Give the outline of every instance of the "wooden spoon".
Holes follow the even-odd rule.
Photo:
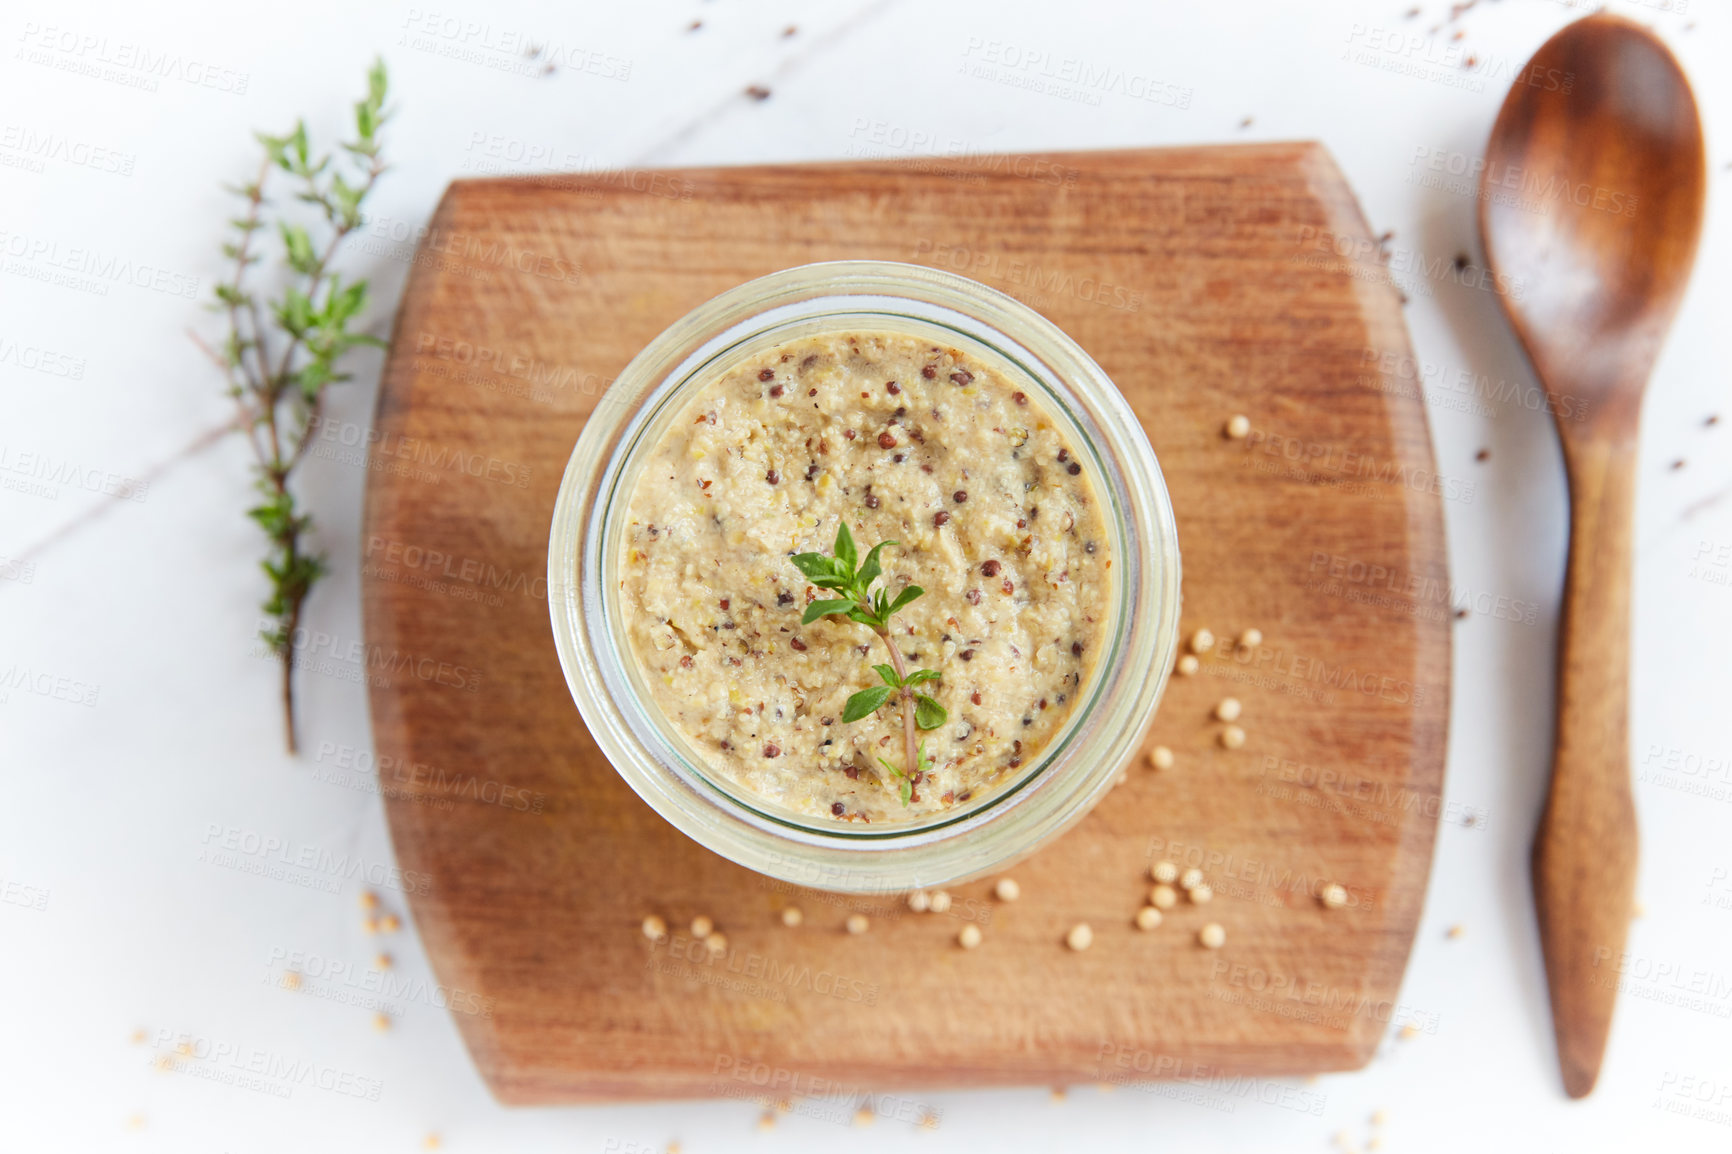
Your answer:
[[[1631,793],[1627,727],[1633,514],[1638,423],[1644,387],[1688,280],[1704,211],[1704,148],[1695,100],[1676,60],[1655,36],[1630,20],[1598,14],[1568,26],[1547,42],[1524,69],[1496,119],[1480,183],[1480,229],[1487,262],[1514,328],[1551,400],[1564,453],[1571,497],[1570,548],[1560,629],[1555,750],[1550,790],[1532,854],[1535,897],[1564,1086],[1575,1099],[1591,1092],[1601,1067],[1633,901],[1638,842]]]

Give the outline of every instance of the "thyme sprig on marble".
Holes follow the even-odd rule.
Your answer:
[[[850,528],[844,521],[839,525],[832,556],[811,552],[793,555],[792,562],[817,588],[838,592],[840,597],[812,601],[806,608],[801,622],[807,625],[825,616],[843,616],[874,631],[889,651],[892,663],[872,666],[883,683],[855,693],[845,703],[842,720],[851,724],[873,714],[895,695],[901,699],[904,726],[906,770],[881,757],[877,759],[897,782],[902,804],[910,804],[915,778],[933,768],[915,731],[929,731],[943,725],[949,714],[932,696],[915,691],[915,686],[942,677],[937,669],[908,670],[903,656],[891,639],[892,615],[924,594],[923,588],[910,584],[892,599],[886,588],[870,589],[882,574],[880,551],[899,542],[885,540],[872,548],[861,563]]]
[[[231,235],[221,250],[232,263],[232,276],[216,284],[213,309],[227,316],[227,332],[217,348],[195,338],[224,373],[228,393],[238,404],[236,427],[247,436],[254,453],[258,502],[246,511],[268,538],[268,556],[261,562],[272,588],[262,607],[271,624],[260,635],[282,662],[281,689],[287,750],[296,752],[292,643],[308,593],[328,569],[324,556],[307,546],[312,520],[289,487],[290,477],[311,446],[328,386],[351,378],[337,367],[344,355],[358,346],[384,347],[384,341],[350,327],[367,308],[369,287],[365,280],[346,281],[331,265],[343,241],[363,224],[362,205],[385,169],[378,132],[388,120],[386,69],[377,58],[368,72],[366,95],[354,105],[354,139],[341,143],[342,164],[333,153],[314,153],[303,119],[286,135],[254,134],[264,153],[253,181],[228,189],[242,200],[241,214],[229,220]],[[267,180],[286,173],[296,201],[312,207],[294,216],[310,216],[323,238],[322,248],[305,225],[285,214],[266,193]],[[264,260],[262,238],[273,235],[281,244],[280,260],[272,264],[274,289],[254,287],[247,274]]]

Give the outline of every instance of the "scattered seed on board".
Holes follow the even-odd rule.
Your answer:
[[[1198,658],[1191,654],[1185,654],[1178,658],[1176,665],[1176,671],[1179,675],[1188,677],[1196,674],[1200,665]]]
[[[912,912],[925,912],[930,909],[930,896],[925,890],[917,890],[909,893],[907,897],[907,905]]]
[[[1196,868],[1188,868],[1182,872],[1178,880],[1179,887],[1188,891],[1204,883],[1204,876],[1201,870]]]
[[[1320,890],[1319,899],[1324,908],[1337,909],[1344,907],[1348,900],[1348,893],[1344,886],[1337,883],[1329,883]]]
[[[1152,906],[1145,906],[1139,909],[1135,917],[1135,924],[1140,930],[1151,931],[1162,924],[1163,916],[1160,911]]]
[[[960,946],[965,949],[970,950],[974,949],[980,945],[982,940],[982,934],[978,926],[971,924],[967,924],[959,931],[957,939]]]
[[[708,935],[705,939],[705,944],[709,952],[713,954],[724,954],[728,948],[728,942],[724,933],[717,931]]]
[[[707,916],[699,915],[692,920],[690,930],[693,936],[700,939],[708,938],[714,929],[713,920]]]
[[[929,904],[930,911],[936,913],[945,913],[951,908],[951,897],[945,890],[935,890],[930,893]]]
[[[1146,757],[1147,765],[1156,770],[1167,770],[1172,768],[1175,763],[1175,757],[1171,749],[1163,745],[1157,745],[1150,750]]]
[[[1206,884],[1200,884],[1189,889],[1188,893],[1191,903],[1199,905],[1206,904],[1212,900],[1213,894],[1212,888]]]
[[[1152,881],[1169,885],[1177,881],[1179,874],[1178,867],[1170,861],[1158,861],[1151,866],[1149,873]]]
[[[1070,930],[1066,937],[1066,944],[1072,951],[1079,951],[1086,950],[1092,943],[1093,937],[1092,930],[1087,923],[1079,923]]]
[[[1237,720],[1242,712],[1242,703],[1237,699],[1230,696],[1221,700],[1215,707],[1214,714],[1215,718],[1224,722],[1232,722]]]
[[[1207,949],[1219,949],[1224,945],[1226,937],[1224,928],[1218,923],[1208,923],[1199,931],[1198,940]]]
[[[1250,420],[1245,414],[1235,414],[1225,423],[1224,432],[1229,439],[1241,439],[1247,436],[1250,430]]]
[[[653,941],[661,941],[667,936],[668,928],[664,919],[655,915],[651,915],[644,918],[642,924],[642,930],[645,936]]]
[[[1263,642],[1263,636],[1260,630],[1255,628],[1246,628],[1237,639],[1239,647],[1248,649],[1258,647]]]
[[[783,909],[781,913],[781,920],[784,926],[791,927],[797,927],[803,923],[803,913],[798,907],[790,906]]]
[[[869,928],[869,920],[864,914],[854,913],[847,918],[845,925],[846,930],[849,934],[858,935],[866,933]]]
[[[1193,653],[1200,655],[1205,653],[1213,647],[1215,640],[1211,631],[1206,628],[1198,628],[1191,636],[1189,640],[1189,646]]]
[[[1002,902],[1014,902],[1020,898],[1020,886],[1014,879],[1006,877],[998,880],[994,889],[996,897]]]
[[[1149,903],[1160,910],[1169,910],[1175,907],[1178,901],[1177,891],[1170,885],[1158,884],[1151,888],[1149,895]]]
[[[1228,725],[1222,731],[1219,738],[1221,745],[1228,749],[1237,749],[1244,746],[1246,739],[1245,731],[1237,725]]]

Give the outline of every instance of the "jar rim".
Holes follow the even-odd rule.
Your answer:
[[[893,892],[980,875],[1027,854],[1078,820],[1110,787],[1136,748],[1159,699],[1177,642],[1180,573],[1175,521],[1163,479],[1141,424],[1103,370],[1054,323],[1007,295],[951,272],[890,262],[848,261],[796,266],[737,286],[696,307],[647,344],[600,399],[576,443],[559,489],[549,541],[548,598],[556,648],[575,702],[599,747],[627,783],[662,816],[706,847],[759,872],[798,884],[858,892]],[[968,812],[870,830],[810,824],[753,804],[751,792],[721,781],[679,753],[672,723],[633,681],[640,672],[625,642],[611,570],[634,472],[657,420],[713,379],[719,362],[737,363],[739,347],[805,324],[810,332],[904,330],[935,324],[982,346],[1031,378],[1096,458],[1118,573],[1107,637],[1114,648],[1097,663],[1085,699],[1019,778],[996,786]]]

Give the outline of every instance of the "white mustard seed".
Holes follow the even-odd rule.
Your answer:
[[[791,927],[797,927],[803,923],[803,913],[799,907],[790,906],[783,909],[781,913],[781,920],[784,926]]]
[[[907,897],[907,904],[909,909],[914,912],[927,912],[930,908],[930,896],[925,890],[917,890],[909,893]]]
[[[1171,884],[1177,881],[1179,874],[1178,866],[1169,861],[1159,861],[1150,867],[1150,876],[1153,881],[1164,884]]]
[[[1079,923],[1070,930],[1066,938],[1066,944],[1072,951],[1079,951],[1086,950],[1092,944],[1093,936],[1091,927],[1086,923]]]
[[[1191,636],[1189,640],[1189,646],[1194,654],[1202,655],[1210,650],[1214,645],[1215,639],[1211,631],[1206,628],[1198,628]]]
[[[930,912],[943,913],[950,909],[952,900],[946,890],[936,890],[931,892],[929,903]]]
[[[1170,910],[1178,904],[1178,893],[1171,885],[1159,884],[1151,888],[1148,899],[1151,905],[1161,910]]]
[[[1020,898],[1020,886],[1013,878],[1000,878],[995,885],[994,891],[996,896],[1000,901],[1013,902]]]
[[[858,935],[866,933],[869,928],[869,920],[864,914],[856,913],[851,915],[846,919],[845,926],[846,930],[849,934]]]
[[[1243,414],[1235,414],[1229,418],[1224,427],[1224,433],[1227,438],[1236,440],[1246,438],[1251,428],[1249,418]]]
[[[1199,931],[1198,940],[1207,949],[1219,949],[1224,945],[1226,938],[1225,929],[1218,923],[1208,923]]]
[[[960,946],[965,949],[972,950],[979,946],[982,940],[982,933],[978,926],[971,923],[962,927],[958,934],[957,940]]]
[[[1338,909],[1344,907],[1347,903],[1349,895],[1346,888],[1338,883],[1329,883],[1323,887],[1319,894],[1319,900],[1324,907],[1330,909]]]
[[[699,915],[692,920],[690,927],[690,931],[695,938],[706,939],[714,930],[713,920],[707,916]]]
[[[1236,725],[1228,725],[1222,730],[1219,739],[1222,746],[1228,749],[1237,749],[1243,747],[1246,741],[1246,733],[1242,728]]]
[[[1157,745],[1150,750],[1146,757],[1148,765],[1155,770],[1169,770],[1175,765],[1175,757],[1173,752],[1169,747],[1162,745]]]
[[[1179,675],[1188,677],[1197,673],[1200,665],[1198,658],[1191,654],[1185,654],[1178,658],[1175,668]]]
[[[1192,903],[1199,905],[1206,904],[1212,900],[1213,894],[1212,887],[1206,884],[1200,884],[1188,890],[1188,895]]]
[[[712,933],[705,938],[705,945],[709,952],[717,955],[726,953],[728,946],[727,937],[721,932],[717,931]]]
[[[1446,936],[1450,939],[1460,939],[1465,933],[1464,927],[1459,924],[1451,926],[1448,930]]]
[[[1248,649],[1258,647],[1263,642],[1263,635],[1259,629],[1253,627],[1243,630],[1238,639],[1239,647]]]
[[[655,915],[649,915],[644,918],[642,924],[642,931],[646,937],[653,941],[661,941],[667,936],[668,928],[664,919]]]
[[[1152,906],[1143,906],[1138,911],[1135,917],[1135,924],[1140,930],[1151,931],[1162,924],[1163,916],[1160,911]]]
[[[1187,868],[1180,876],[1178,883],[1181,889],[1189,891],[1204,883],[1204,873],[1198,868]]]
[[[1225,722],[1232,722],[1238,720],[1242,712],[1242,703],[1237,699],[1230,696],[1221,700],[1216,706],[1214,712],[1215,719]]]

